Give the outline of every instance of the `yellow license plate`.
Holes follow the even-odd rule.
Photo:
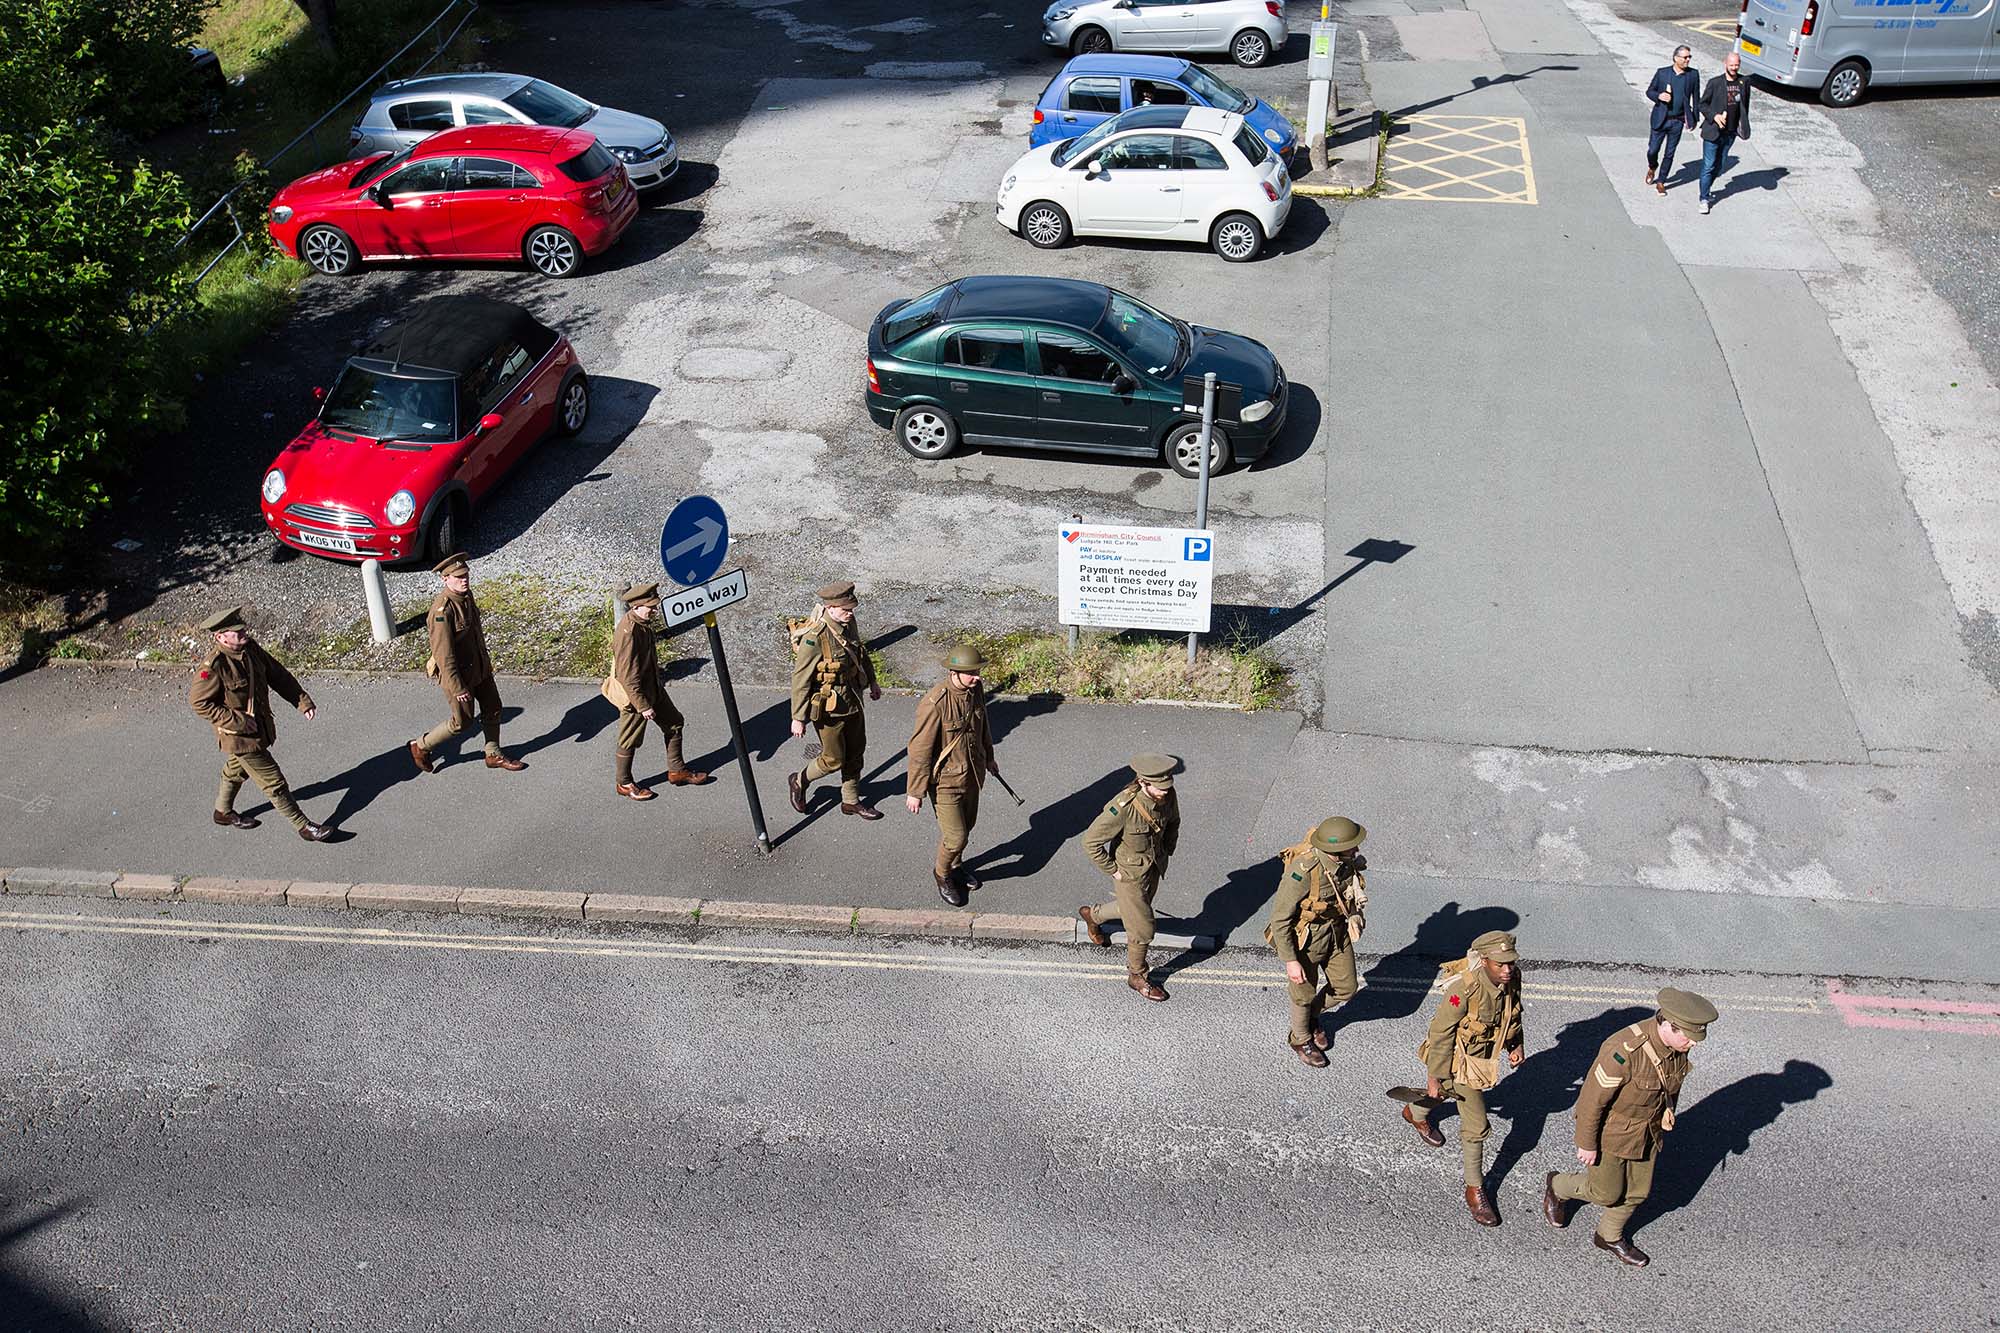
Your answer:
[[[615,201],[622,193],[624,182],[622,178],[615,178],[606,189],[606,201]]]
[[[1746,38],[1740,40],[1740,48],[1743,53],[1754,55],[1761,54],[1762,48],[1761,43],[1750,39]]]

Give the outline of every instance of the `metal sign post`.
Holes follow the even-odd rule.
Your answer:
[[[663,526],[660,547],[663,568],[672,579],[685,587],[707,585],[671,598],[676,614],[662,616],[686,624],[698,614],[705,626],[755,834],[758,853],[770,854],[771,846],[714,608],[741,601],[748,596],[748,578],[740,569],[720,579],[714,578],[728,552],[728,523],[721,505],[709,496],[695,495],[681,500]]]
[[[1214,426],[1217,377],[1213,371],[1203,375],[1202,426],[1199,439],[1200,449],[1195,529],[1205,530],[1208,526],[1207,519],[1213,430]],[[1188,635],[1187,659],[1190,670],[1196,662],[1199,634],[1192,631]]]

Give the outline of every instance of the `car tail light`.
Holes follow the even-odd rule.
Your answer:
[[[1281,5],[1275,0],[1266,0],[1265,7],[1270,15],[1274,17],[1283,17],[1283,13]]]
[[[1800,28],[1801,37],[1812,35],[1816,21],[1818,9],[1817,0],[1808,0]]]
[[[1037,125],[1044,123],[1044,112],[1039,106],[1031,112],[1031,123]]]
[[[1268,199],[1272,202],[1276,202],[1279,198],[1279,194],[1273,183],[1266,181],[1262,183],[1262,187]]]
[[[881,389],[877,372],[871,357],[867,362],[867,383],[869,391],[879,393]]]

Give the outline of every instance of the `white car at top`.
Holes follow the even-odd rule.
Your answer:
[[[1074,55],[1120,52],[1228,53],[1236,63],[1247,68],[1264,65],[1285,46],[1288,34],[1284,0],[1057,0],[1043,13],[1042,43],[1067,49]]]
[[[1292,184],[1282,159],[1237,115],[1204,106],[1139,106],[1103,122],[1080,137],[1031,149],[1008,168],[998,194],[996,221],[1040,248],[1057,248],[1076,236],[1155,238],[1208,244],[1228,262],[1246,262],[1257,257],[1285,224],[1292,204]]]

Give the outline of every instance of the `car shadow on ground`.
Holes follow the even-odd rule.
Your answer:
[[[719,181],[719,167],[715,164],[684,159],[673,178],[657,189],[640,195],[642,209],[655,210],[686,203],[704,194]]]

